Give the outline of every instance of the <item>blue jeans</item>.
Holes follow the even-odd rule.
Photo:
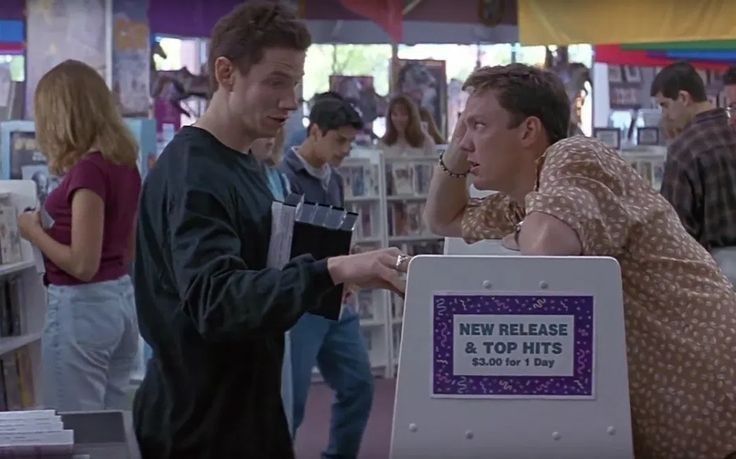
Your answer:
[[[133,288],[130,277],[126,275],[117,280],[70,286],[49,285],[48,290],[48,310],[42,339],[43,393],[45,407],[62,411],[84,411],[114,409],[130,410],[129,386],[138,348],[138,328],[134,301]]]
[[[336,393],[332,408],[332,412],[329,445],[322,458],[356,458],[368,419],[373,399],[373,376],[371,372],[369,357],[360,333],[359,317],[354,311],[346,310],[338,323],[312,314],[305,314],[290,331],[293,390],[293,426],[295,433],[303,420],[308,391],[311,385],[312,369],[316,364],[326,382]]]

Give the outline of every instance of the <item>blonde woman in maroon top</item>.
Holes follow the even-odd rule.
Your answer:
[[[137,351],[138,335],[132,284],[127,272],[134,244],[133,228],[141,182],[136,164],[138,148],[117,110],[113,97],[101,76],[92,68],[81,62],[68,60],[43,75],[35,91],[35,108],[37,136],[41,149],[48,159],[50,172],[63,177],[59,186],[50,193],[45,203],[45,209],[54,221],[53,227],[43,229],[38,211],[19,215],[19,225],[22,236],[40,249],[45,256],[48,290],[48,311],[42,340],[44,400],[45,407],[66,411],[80,410],[124,409],[130,404],[126,393]]]

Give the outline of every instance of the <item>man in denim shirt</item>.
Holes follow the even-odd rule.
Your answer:
[[[373,396],[373,378],[368,354],[360,334],[359,317],[355,310],[346,309],[337,323],[313,314],[305,314],[290,331],[293,384],[293,422],[295,433],[303,419],[308,392],[311,384],[312,369],[316,364],[325,380],[337,394],[333,404],[329,446],[323,454],[323,458],[356,458],[369,415]],[[307,201],[340,207],[344,206],[343,180],[336,169],[350,152],[351,144],[362,125],[359,114],[346,101],[327,97],[318,99],[311,111],[307,136],[302,144],[287,151],[280,168],[287,176],[293,192],[303,194]]]

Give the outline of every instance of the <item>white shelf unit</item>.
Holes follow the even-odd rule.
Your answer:
[[[355,148],[339,168],[345,184],[345,208],[359,214],[358,224],[353,239],[353,245],[360,250],[370,250],[388,246],[386,214],[386,189],[383,160],[380,150]],[[356,293],[353,298],[353,303],[360,317],[361,333],[368,349],[373,373],[385,377],[392,376],[392,369],[389,360],[391,340],[386,324],[389,319],[389,294],[381,290],[367,290]]]
[[[395,246],[410,254],[423,253],[442,253],[443,238],[432,234],[424,227],[422,215],[430,179],[438,157],[418,156],[386,157],[379,148],[353,148],[339,169],[345,184],[345,207],[360,214],[353,240],[353,245],[366,250]],[[359,292],[357,302],[362,334],[369,350],[370,361],[374,374],[388,378],[395,377],[403,319],[403,301],[398,296],[383,290],[373,290]],[[412,213],[399,218],[411,217],[407,227],[396,232],[396,219],[407,206]],[[321,379],[315,367],[313,380],[317,381]],[[397,189],[395,176],[403,181]],[[446,147],[440,144],[437,154]],[[394,175],[394,164],[398,171]]]
[[[384,157],[386,206],[388,245],[397,247],[409,255],[424,254],[442,254],[444,239],[429,232],[423,219],[424,205],[428,197],[429,184],[437,162],[437,156],[447,147],[440,144],[437,148],[438,153],[436,157],[428,156],[410,156]],[[398,295],[387,293],[389,300],[389,319],[386,326],[390,341],[389,357],[392,377],[396,375],[403,327],[404,301]]]
[[[625,160],[658,192],[660,191],[664,169],[664,165],[667,151],[667,147],[663,146],[637,146],[620,150],[619,152],[624,160]]]
[[[41,339],[45,323],[46,307],[46,293],[41,274],[37,272],[33,257],[33,248],[27,241],[21,240],[21,246],[22,262],[0,265],[0,281],[4,281],[14,276],[19,283],[20,315],[21,331],[19,335],[0,338],[0,357],[4,358],[22,348],[27,348],[30,362],[32,392],[34,401],[33,406],[24,406],[23,409],[31,409],[40,407],[42,402],[41,395],[42,376],[41,345]],[[34,182],[30,180],[0,180],[0,194],[9,196],[5,200],[11,204],[18,212],[22,212],[27,208],[37,206],[36,187]],[[3,374],[4,382],[3,388],[7,391],[7,380]]]

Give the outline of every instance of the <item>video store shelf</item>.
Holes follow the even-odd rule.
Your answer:
[[[22,347],[40,340],[42,336],[42,332],[36,332],[18,336],[4,337],[0,339],[0,356],[16,350]]]

